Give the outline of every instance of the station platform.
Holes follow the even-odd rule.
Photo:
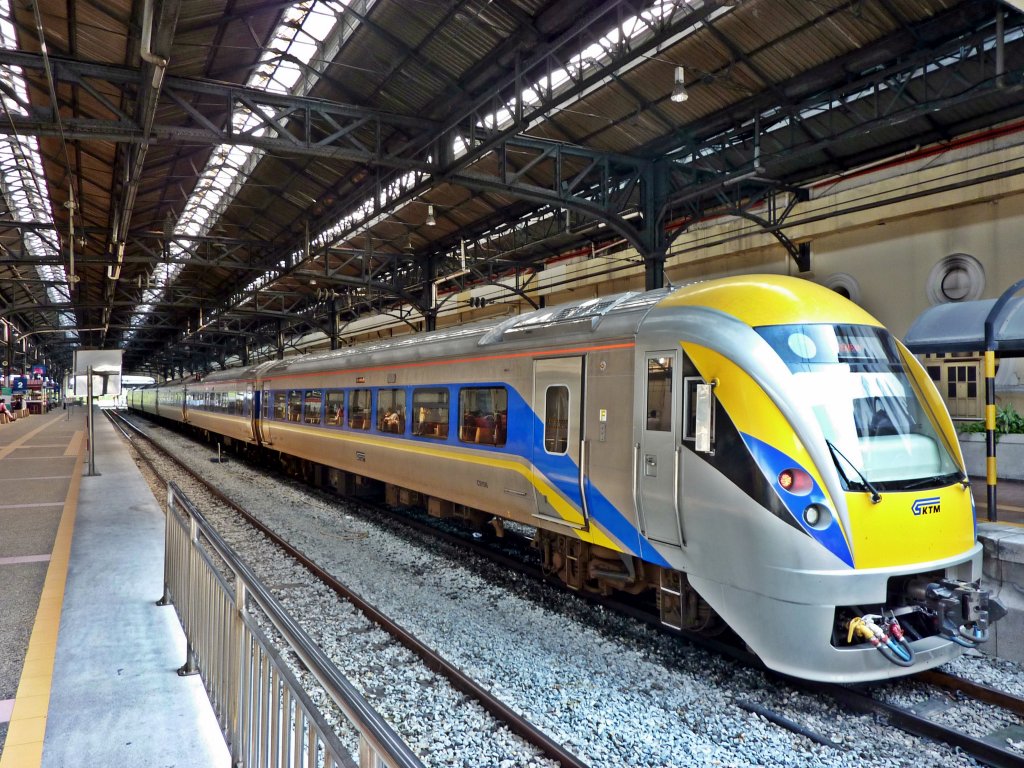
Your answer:
[[[162,592],[164,517],[123,442],[96,409],[95,476],[88,476],[85,411],[78,407],[20,419],[0,426],[0,632],[0,768],[61,768],[73,766],[229,766],[230,757],[199,676],[180,677],[175,673],[185,660],[185,640],[172,607],[155,606]]]

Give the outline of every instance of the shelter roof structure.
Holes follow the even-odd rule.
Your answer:
[[[1024,297],[1014,295],[1023,283],[1018,283],[1010,288],[998,299],[963,301],[929,307],[917,317],[908,330],[903,343],[915,354],[967,352],[978,353],[989,349],[1004,357],[1024,357]]]

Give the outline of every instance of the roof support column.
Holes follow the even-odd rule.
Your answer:
[[[641,192],[642,225],[641,238],[644,246],[641,255],[644,260],[645,290],[661,289],[665,283],[665,263],[667,256],[667,238],[663,220],[668,188],[668,164],[663,160],[656,160],[648,165],[642,173]]]
[[[437,313],[436,302],[436,296],[437,288],[435,282],[437,270],[435,256],[430,256],[426,258],[425,269],[425,286],[420,299],[420,309],[424,318],[424,330],[428,332],[436,330]]]
[[[276,360],[284,360],[284,337],[282,323],[279,319],[276,324],[275,344],[276,348]]]
[[[330,349],[336,351],[339,347],[339,316],[337,304],[337,300],[332,297],[329,302],[329,327]]]

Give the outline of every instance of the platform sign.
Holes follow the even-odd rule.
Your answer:
[[[71,388],[76,397],[86,397],[88,390],[87,373],[91,367],[93,376],[92,393],[94,397],[109,395],[121,395],[122,350],[76,350],[75,354],[74,369],[74,379]]]
[[[23,394],[27,392],[29,383],[29,379],[23,376],[13,377],[12,384],[12,394]]]

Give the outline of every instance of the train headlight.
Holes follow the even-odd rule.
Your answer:
[[[824,505],[815,503],[807,506],[804,510],[803,514],[804,520],[808,526],[817,530],[824,530],[832,523],[832,516],[830,510]]]
[[[788,468],[780,472],[778,476],[778,482],[780,487],[784,490],[795,495],[805,495],[810,492],[813,487],[813,482],[811,476],[803,470],[798,468]]]

